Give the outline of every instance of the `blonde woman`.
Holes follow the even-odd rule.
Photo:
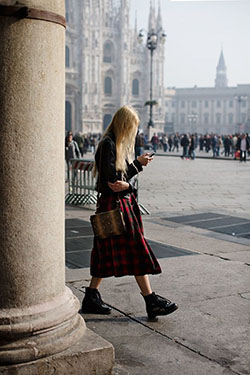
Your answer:
[[[96,167],[98,174],[98,180],[97,185],[100,196],[97,205],[98,212],[104,212],[115,208],[118,194],[126,225],[127,234],[104,239],[94,238],[94,244],[91,256],[91,266],[90,270],[92,278],[82,303],[82,313],[109,314],[111,310],[102,300],[98,289],[103,278],[114,276],[119,277],[133,274],[145,300],[148,318],[154,320],[156,316],[170,314],[178,308],[176,304],[152,292],[149,280],[148,274],[161,274],[161,268],[152,250],[144,237],[141,217],[138,205],[136,201],[133,177],[153,160],[149,153],[145,153],[133,161],[135,140],[138,129],[139,121],[138,114],[130,107],[124,105],[115,114],[110,124],[103,135],[95,156]]]

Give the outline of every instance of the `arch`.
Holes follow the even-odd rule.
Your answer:
[[[106,78],[105,76],[104,87],[104,93],[107,95],[112,95],[112,78],[108,76]]]
[[[139,80],[137,79],[133,79],[132,84],[132,95],[135,96],[139,96]]]
[[[103,62],[108,63],[112,63],[114,59],[114,51],[113,44],[111,42],[107,41],[104,43],[103,50]]]
[[[110,123],[112,119],[112,115],[110,114],[105,114],[103,118],[103,130],[105,130],[108,126]]]
[[[70,67],[70,51],[68,46],[66,46],[65,55],[65,63],[66,67]]]
[[[65,108],[65,127],[66,131],[71,131],[72,129],[72,106],[70,102],[68,101],[66,101]]]

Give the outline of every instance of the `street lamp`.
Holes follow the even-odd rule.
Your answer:
[[[241,127],[241,103],[246,100],[247,100],[247,96],[245,95],[235,95],[235,100],[237,100],[238,104],[238,122],[237,126],[240,133]]]
[[[195,113],[191,113],[193,114],[187,115],[188,122],[191,124],[191,133],[194,133],[194,125],[197,121],[198,115]]]
[[[153,127],[154,127],[152,110],[154,105],[158,103],[153,99],[152,93],[153,75],[153,53],[156,48],[157,48],[158,42],[160,39],[160,42],[164,44],[166,39],[166,35],[162,28],[160,28],[156,33],[153,28],[149,31],[147,31],[143,29],[140,30],[138,36],[139,43],[142,43],[144,37],[144,33],[145,31],[147,35],[147,39],[146,46],[150,51],[150,100],[145,103],[145,105],[149,105],[150,107],[150,111],[148,124],[148,128]]]

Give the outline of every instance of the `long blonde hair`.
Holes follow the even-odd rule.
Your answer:
[[[133,161],[134,153],[135,140],[138,129],[139,121],[140,121],[137,112],[131,107],[125,105],[120,108],[117,111],[114,115],[111,122],[103,134],[102,138],[108,135],[111,131],[114,133],[116,140],[116,170],[119,171],[126,172],[126,159],[129,163]]]

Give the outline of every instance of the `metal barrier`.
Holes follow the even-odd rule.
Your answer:
[[[69,182],[68,180],[69,188],[69,192],[65,198],[65,203],[68,204],[76,205],[97,204],[97,192],[95,191],[96,185],[96,179],[93,175],[94,160],[76,159],[72,159],[71,162],[72,166],[69,172]],[[137,199],[141,214],[151,214],[143,205],[139,203],[137,193]],[[136,186],[138,194],[139,189],[138,182],[139,179],[137,178]]]
[[[150,213],[146,208],[146,207],[142,205],[139,201],[139,178],[137,178],[136,181],[137,196],[137,200],[140,211],[141,214],[144,215],[142,214],[146,214],[150,215]]]
[[[71,162],[72,166],[70,170],[69,177],[69,192],[65,198],[65,203],[70,204],[77,205],[96,204],[97,200],[97,194],[95,190],[96,180],[92,173],[94,165],[94,160],[72,159]]]

